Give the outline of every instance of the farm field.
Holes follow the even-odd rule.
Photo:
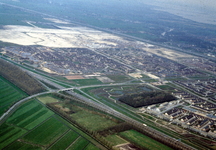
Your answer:
[[[104,84],[102,82],[96,79],[76,79],[78,80],[73,80],[73,82],[74,82],[78,85],[84,86],[85,85],[91,85]]]
[[[115,145],[124,144],[125,143],[129,143],[129,142],[122,138],[117,135],[108,135],[106,138],[107,140],[111,142]]]
[[[85,127],[86,128],[93,130],[91,131],[96,131],[105,129],[112,126],[116,125],[117,123],[111,120],[101,116],[100,115],[91,113],[87,111],[83,110],[80,109],[79,111],[70,115],[73,119],[74,120],[79,124]]]
[[[140,147],[149,149],[154,150],[171,150],[171,148],[158,142],[153,139],[149,138],[149,137],[142,134],[134,130],[127,130],[129,131],[125,131],[118,134],[123,138],[126,139],[130,142],[130,140],[133,144],[134,143]]]
[[[99,148],[98,148],[94,145],[91,143],[87,145],[84,150],[99,150]]]
[[[68,130],[69,130],[69,128],[57,120],[53,117],[52,117],[49,119],[41,125],[35,128],[30,132],[23,137],[22,140],[32,143],[42,145],[47,147],[48,146],[56,140],[65,132]]]
[[[6,105],[2,107],[0,107],[0,117],[10,106],[10,104],[9,104],[7,105]]]
[[[38,100],[45,104],[49,103],[58,102],[58,100],[50,96],[41,96],[36,98],[38,99]]]
[[[90,141],[89,145],[85,148],[89,148],[91,150],[91,148],[95,148],[92,150],[96,149],[96,150],[100,148],[100,149],[104,149],[105,148],[92,138],[77,128],[75,127],[71,124],[59,116],[58,115],[54,115],[54,117],[58,119],[60,121],[66,125],[72,130],[77,133],[81,136],[83,137],[89,141]]]
[[[76,140],[79,136],[80,135],[75,132],[71,130],[68,131],[70,132],[68,132],[59,140],[52,146],[48,149],[50,150],[63,149],[65,149],[70,146],[70,144]]]
[[[97,148],[93,145],[96,145],[103,149],[103,146],[98,143],[81,131],[60,117],[56,115],[50,110],[48,109],[35,99],[31,99],[33,100],[28,101],[19,107],[0,127],[0,149],[42,149],[46,148],[53,149],[59,149],[59,147],[65,147],[65,149],[70,146],[72,146],[74,141],[79,138],[85,140],[77,141],[83,143],[87,146],[87,144],[93,144],[88,147],[92,147]]]
[[[13,143],[12,144],[5,148],[5,150],[14,150],[18,149],[23,150],[40,150],[41,149],[42,150],[42,148],[37,146],[35,146],[25,143],[19,142],[21,141],[17,141]]]
[[[7,108],[12,104],[17,101],[26,97],[27,95],[27,94],[11,83],[2,77],[0,75],[0,111],[1,109],[0,114],[1,116]]]
[[[6,122],[9,124],[15,125],[19,127],[24,128],[28,130],[30,130],[48,118],[54,114],[54,113],[45,107],[36,100],[32,100],[27,102],[21,106],[8,118]]]
[[[67,149],[70,150],[82,150],[83,149],[88,145],[89,141],[88,141],[82,137],[80,137]]]
[[[27,132],[26,130],[16,127],[8,125],[7,123],[3,123],[0,127],[0,149],[2,149],[12,142],[17,139],[21,136]]]

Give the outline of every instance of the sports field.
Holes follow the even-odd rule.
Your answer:
[[[9,109],[7,108],[11,106],[10,105],[19,100],[22,99],[28,95],[25,93],[17,87],[2,77],[0,75],[0,115],[2,115],[6,109]]]

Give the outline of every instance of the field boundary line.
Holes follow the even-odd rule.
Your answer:
[[[30,130],[24,134],[22,135],[18,138],[2,149],[4,149],[8,147],[14,143],[19,139],[21,139],[26,135],[39,126],[48,120],[52,117],[53,117],[53,115],[49,117],[45,120]],[[23,142],[27,142],[25,141],[23,140]],[[43,147],[42,145],[41,147]]]
[[[47,150],[49,149],[62,138],[71,130],[70,128],[66,131],[59,137],[52,143],[45,149]]]
[[[77,137],[65,150],[69,150],[67,149],[74,144],[78,139],[82,137],[81,135]],[[90,143],[90,142],[89,141],[89,143]]]
[[[81,150],[84,150],[90,143],[89,141],[87,145],[86,143],[86,146]]]
[[[50,119],[52,119],[50,118],[54,116],[53,115],[49,117],[45,120],[30,130],[26,133],[19,137],[20,138],[22,138],[30,132],[34,130],[36,128],[44,123]]]
[[[80,136],[87,140],[88,141],[90,140],[88,140],[84,137],[81,135],[76,131],[63,122],[60,120],[54,115],[53,117],[67,127],[71,130],[76,133]],[[70,124],[73,125],[71,123],[66,120],[65,120],[66,119],[61,116],[62,115],[57,114],[56,115],[60,116],[60,117],[66,121]],[[80,130],[80,129],[74,126],[76,128]],[[81,131],[83,132],[82,129]],[[86,134],[85,131],[84,133]]]
[[[52,117],[54,115],[51,116],[36,126],[30,130],[29,130],[25,133],[12,142],[10,144],[3,148],[4,149],[8,147],[14,143],[19,139],[21,139],[26,135],[36,128],[37,127],[39,126]],[[23,142],[27,142],[25,141],[23,140]],[[20,127],[19,126],[19,128],[20,128]]]
[[[5,78],[5,77],[3,77],[1,74],[0,77],[2,77],[0,78],[3,82],[5,82],[8,85],[13,88],[14,90],[23,95],[24,97],[28,97],[29,95],[25,92],[23,90]],[[6,80],[7,82],[3,81]],[[2,80],[1,78],[3,78]],[[7,82],[9,82],[8,84]],[[23,93],[21,93],[22,91]],[[24,94],[26,94],[25,96]],[[18,88],[18,89],[15,88]],[[16,86],[14,87],[14,86]],[[20,89],[18,90],[18,89]],[[11,84],[11,85],[10,84]],[[13,85],[13,86],[12,86]],[[20,90],[20,91],[19,91]]]
[[[67,122],[71,125],[75,127],[73,128],[76,128],[85,134],[90,137],[95,141],[101,145],[104,146],[103,144],[102,144],[93,137],[88,133],[83,131],[82,129],[75,126],[70,122],[59,114],[55,114],[57,115]],[[74,132],[78,134],[80,138],[81,137],[85,139],[85,140],[90,141],[88,142],[92,144],[95,145],[92,141],[89,140],[85,137],[76,131],[66,124],[60,120],[54,115],[54,119],[55,118],[70,129]]]
[[[27,131],[28,132],[30,130],[18,126],[13,124],[9,124],[10,126],[16,127]],[[7,123],[8,124],[8,123]]]
[[[33,95],[32,95],[18,101],[14,104],[12,104],[14,105],[10,107],[0,118],[0,125],[14,112],[20,107],[18,106],[20,106],[25,102],[38,96],[46,94],[51,93],[50,91],[46,92],[40,93]]]

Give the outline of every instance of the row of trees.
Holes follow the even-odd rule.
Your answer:
[[[101,116],[106,117],[108,119],[112,120],[114,122],[118,123],[122,123],[123,121],[118,118],[115,117],[110,115],[106,115],[108,114],[106,113],[100,109],[99,109],[95,106],[91,106],[85,102],[76,97],[71,95],[69,97],[68,93],[67,95],[65,95],[58,93],[52,93],[52,97],[53,96],[57,98],[59,98],[64,101],[65,105],[70,108],[71,104],[74,105],[82,107],[84,109],[88,109],[88,111],[90,111],[95,114],[97,114]]]
[[[110,127],[107,128],[101,131],[98,131],[99,134],[103,136],[108,136],[106,135],[114,134],[122,132],[133,129],[133,126],[130,124],[126,122],[121,122],[123,123],[120,123],[114,126]]]
[[[59,114],[64,118],[68,120],[68,121],[72,123],[79,128],[93,137],[102,144],[106,146],[109,149],[113,149],[113,143],[110,142],[105,139],[104,136],[108,136],[106,135],[122,132],[128,130],[133,129],[162,143],[174,149],[178,150],[183,149],[187,150],[191,150],[194,149],[190,147],[180,142],[179,142],[175,139],[169,137],[151,128],[144,126],[140,123],[138,123],[135,121],[127,120],[126,118],[125,122],[119,124],[113,127],[108,128],[102,131],[93,131],[84,127],[80,124],[79,124],[74,120],[66,113],[62,112],[59,112],[57,109],[56,112],[58,111],[58,115]],[[146,149],[138,145],[129,139],[127,139],[129,142],[137,146],[141,149]],[[96,106],[89,106],[95,108],[102,111],[102,109],[101,109]],[[58,96],[64,96],[61,94],[56,93],[53,95]],[[66,98],[70,98],[67,96],[63,97]],[[73,101],[73,98],[69,100]],[[77,103],[81,103],[83,102],[78,102],[77,100]],[[87,105],[89,104],[84,104],[84,103],[82,104]]]
[[[72,117],[68,114],[56,107],[55,108],[55,103],[48,103],[46,104],[48,108],[52,110],[58,114],[63,118],[67,120],[75,126],[86,133],[92,137],[97,141],[101,143],[101,144],[105,146],[109,149],[113,149],[113,145],[114,147],[113,143],[112,143],[107,140],[96,131],[92,131],[92,130],[85,127],[81,124],[79,124],[76,120],[72,119]]]
[[[171,96],[171,94],[160,91],[153,91],[151,92],[145,92],[137,94],[125,95],[119,98],[119,102],[120,101],[129,105],[136,108],[139,107],[145,106],[149,105],[154,104],[165,102],[168,102],[176,99],[175,98],[172,94]]]
[[[45,91],[45,89],[39,82],[24,71],[18,67],[1,59],[0,60],[0,75],[2,76],[21,89],[28,94],[31,95],[44,91]]]

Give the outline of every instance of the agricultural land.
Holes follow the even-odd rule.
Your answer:
[[[91,5],[80,5],[80,1],[75,0],[67,5],[64,0],[57,2],[46,2],[39,0],[37,2],[24,0],[14,1],[1,0],[0,29],[0,149],[41,149],[54,150],[58,149],[71,150],[112,150],[148,149],[159,150],[182,149],[186,150],[201,149],[216,149],[216,55],[215,51],[216,47],[214,35],[215,27],[210,25],[206,27],[202,24],[169,14],[152,8],[136,6],[135,8],[141,8],[143,16],[136,12],[131,16],[126,8],[122,5],[122,10],[126,10],[128,15],[122,16],[114,9],[108,10],[109,5],[98,7],[98,14],[90,13],[94,10]],[[152,18],[159,15],[160,19]],[[212,33],[208,37],[206,33]]]

